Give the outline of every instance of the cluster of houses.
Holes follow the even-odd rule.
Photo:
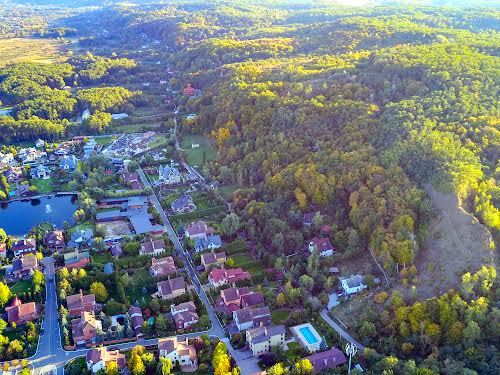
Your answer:
[[[222,246],[222,240],[219,234],[215,234],[215,230],[202,220],[190,223],[184,230],[184,236],[189,240],[193,241],[193,247],[196,252],[200,252],[206,250],[216,250]]]
[[[145,152],[150,149],[150,145],[156,137],[156,133],[152,131],[147,131],[149,132],[142,133],[124,134],[117,139],[108,146],[102,151],[102,154],[105,155],[121,159],[131,157]]]
[[[188,170],[187,173],[181,173],[178,168],[179,164],[174,161],[176,160],[170,160],[170,163],[163,166],[159,166],[158,171],[158,181],[156,181],[156,185],[165,185],[169,186],[184,183],[189,183],[190,181],[197,180],[198,176],[193,172]]]
[[[161,339],[158,342],[158,352],[160,357],[169,358],[174,365],[179,365],[182,371],[194,372],[198,367],[198,358],[196,349],[194,345],[190,344],[188,339],[180,339],[176,337]],[[110,362],[115,362],[120,372],[126,370],[126,358],[125,354],[121,353],[117,350],[108,350],[105,346],[88,350],[86,356],[86,360],[87,370],[94,374],[99,373],[106,369]]]

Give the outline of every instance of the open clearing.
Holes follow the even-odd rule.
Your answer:
[[[461,275],[468,272],[474,273],[484,264],[491,265],[495,263],[494,254],[489,247],[491,236],[489,232],[476,218],[465,211],[459,204],[458,198],[453,194],[444,194],[437,191],[430,185],[425,188],[431,198],[433,207],[438,216],[431,221],[427,240],[417,259],[418,278],[419,282],[417,286],[420,298],[427,298],[441,294],[452,288],[457,289],[461,286]]]
[[[0,67],[2,67],[12,63],[29,62],[36,63],[52,63],[60,56],[61,50],[61,43],[55,40],[51,39],[11,38],[13,39],[0,39],[0,56],[3,56],[0,60]]]

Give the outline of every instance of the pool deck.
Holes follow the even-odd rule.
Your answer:
[[[309,351],[312,352],[318,351],[322,340],[321,336],[312,325],[311,323],[303,323],[305,324],[298,325],[290,328],[290,329],[294,336],[301,345]],[[316,340],[315,342],[311,342],[311,337],[308,336],[313,336]]]

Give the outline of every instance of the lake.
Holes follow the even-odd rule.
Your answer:
[[[10,235],[24,235],[35,226],[44,222],[49,222],[55,225],[59,228],[62,228],[64,220],[73,225],[73,214],[78,207],[76,203],[77,199],[77,195],[66,195],[62,196],[46,197],[36,199],[29,199],[0,204],[0,228],[2,228]]]

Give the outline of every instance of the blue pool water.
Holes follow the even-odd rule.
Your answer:
[[[303,327],[298,330],[310,345],[315,344],[319,341],[313,333],[309,327]]]

